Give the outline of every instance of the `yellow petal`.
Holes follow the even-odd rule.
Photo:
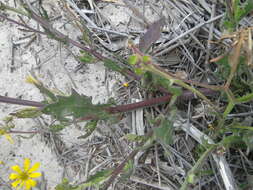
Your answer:
[[[37,182],[33,180],[29,180],[32,187],[35,187],[37,183]]]
[[[35,187],[36,185],[36,181],[30,179],[26,181],[26,190],[28,190],[32,187]]]
[[[40,167],[40,163],[35,163],[29,170],[28,172],[29,174],[35,171]]]
[[[5,136],[5,138],[12,144],[14,144],[14,142],[11,136],[7,133],[3,135]]]
[[[32,178],[37,178],[41,176],[41,173],[37,172],[35,173],[29,174],[29,177]]]
[[[21,182],[21,180],[18,180],[14,181],[12,184],[11,182],[12,187],[16,188]]]
[[[0,164],[4,164],[4,162],[2,161],[0,161]]]
[[[13,170],[20,174],[22,173],[22,172],[21,168],[17,165],[15,165],[11,167],[12,169]]]
[[[24,160],[24,171],[28,171],[30,166],[30,159],[26,158]]]
[[[9,179],[14,180],[18,178],[19,176],[19,175],[15,173],[11,173],[9,177]]]
[[[20,184],[16,189],[18,190],[24,186],[25,181],[22,181],[22,179]]]
[[[28,180],[26,181],[25,182],[25,190],[30,190],[31,189],[31,185]]]

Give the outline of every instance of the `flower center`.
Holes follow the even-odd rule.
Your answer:
[[[20,175],[20,179],[23,181],[28,180],[29,176],[26,172],[22,172]]]

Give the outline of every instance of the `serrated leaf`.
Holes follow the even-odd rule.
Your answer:
[[[13,113],[11,113],[9,114],[18,118],[34,118],[42,115],[43,114],[40,109],[36,108],[24,108],[26,109],[19,110]]]
[[[165,25],[165,19],[163,16],[162,18],[150,25],[150,26],[144,35],[140,38],[139,47],[142,52],[144,52],[154,43],[160,38],[161,32],[162,27]]]
[[[173,85],[174,81],[173,80],[169,80],[165,79],[162,77],[158,75],[154,74],[150,72],[146,72],[145,74],[145,78],[147,85],[154,86],[161,86],[165,88],[170,92],[175,95],[178,96],[182,94],[182,89],[180,87],[174,86]]]
[[[83,188],[93,186],[98,186],[104,181],[111,175],[112,171],[111,169],[107,169],[107,170],[98,171],[95,175],[90,176],[87,181],[83,184],[80,186]]]
[[[65,120],[69,119],[67,117],[79,118],[89,116],[87,117],[93,116],[98,118],[99,119],[105,119],[109,117],[109,113],[104,110],[110,105],[106,104],[103,104],[93,105],[91,101],[91,98],[84,95],[79,95],[73,88],[72,90],[72,94],[69,96],[57,96],[57,101],[44,107],[41,111],[45,114],[51,115],[53,116],[59,120]]]
[[[159,127],[158,128],[154,128],[154,134],[158,142],[159,140],[160,142],[166,144],[164,145],[168,145],[172,143],[173,143],[173,122],[165,118],[163,118]]]

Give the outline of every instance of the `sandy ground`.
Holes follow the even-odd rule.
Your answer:
[[[105,103],[109,98],[114,96],[113,86],[116,84],[123,84],[123,78],[106,70],[102,63],[86,65],[78,71],[75,71],[79,64],[73,57],[70,52],[63,47],[60,43],[42,36],[27,46],[31,38],[22,38],[31,34],[20,31],[18,26],[5,21],[0,23],[0,57],[1,61],[0,74],[0,95],[37,101],[43,100],[43,97],[35,87],[25,82],[26,76],[32,71],[36,73],[37,77],[52,89],[56,88],[67,94],[74,88],[80,93],[92,97],[94,103]],[[1,149],[0,150],[0,158],[5,164],[0,166],[0,175],[2,179],[8,182],[8,176],[10,173],[10,166],[17,164],[22,165],[24,158],[30,158],[33,162],[41,162],[40,171],[45,173],[45,177],[48,185],[46,189],[54,189],[55,185],[61,182],[63,177],[69,177],[78,180],[78,175],[68,167],[70,171],[66,172],[66,166],[62,166],[57,159],[56,153],[52,148],[52,146],[47,144],[40,134],[32,136],[23,134],[21,135],[29,138],[24,138],[19,135],[11,135],[14,140],[14,144],[9,143],[4,137],[0,138]],[[144,32],[145,27],[134,20],[130,19],[130,11],[121,6],[116,6],[110,3],[103,6],[102,13],[108,20],[110,24],[119,31],[123,31],[131,30]],[[85,143],[85,141],[76,139],[83,132],[73,126],[65,129],[61,133],[61,137],[67,147],[79,144]],[[15,121],[15,130],[24,131],[30,131],[37,130],[41,127],[38,121],[30,119],[20,119]],[[75,40],[80,33],[69,24],[64,19],[54,22],[54,26]],[[4,118],[10,113],[23,107],[14,105],[0,104],[0,118]],[[43,1],[48,9],[51,10],[50,14],[57,15],[64,15],[60,8],[57,8],[55,1]],[[147,10],[145,14],[151,22],[159,18],[159,15]],[[78,50],[72,47],[68,47],[73,53],[78,54]],[[118,45],[111,44],[109,47],[117,49]],[[122,41],[119,46],[124,47],[126,41]],[[9,5],[13,5],[13,0],[8,0]],[[31,22],[31,26],[38,27],[35,23]],[[11,14],[11,18],[19,19]],[[66,176],[67,172],[71,176]],[[118,1],[119,4],[123,2]]]
[[[32,43],[29,47],[25,47],[31,38],[21,39],[22,37],[30,35],[20,31],[16,25],[4,21],[0,23],[0,57],[1,61],[0,72],[0,95],[6,95],[10,97],[20,98],[29,100],[40,101],[44,99],[34,86],[25,82],[25,78],[32,69],[36,73],[39,79],[52,88],[56,88],[67,94],[76,86],[78,92],[92,97],[95,103],[99,102],[104,103],[113,94],[112,87],[115,83],[119,83],[114,76],[107,78],[108,74],[104,66],[100,63],[93,64],[84,66],[79,72],[73,71],[78,67],[78,63],[64,47],[60,48],[60,43],[52,40],[48,40],[46,37],[40,36],[41,39]],[[14,144],[9,143],[4,137],[0,138],[1,149],[0,150],[0,158],[5,164],[0,166],[0,175],[3,180],[8,181],[8,175],[11,173],[10,166],[17,164],[22,165],[24,158],[30,158],[33,162],[41,162],[40,171],[45,172],[45,177],[48,182],[48,189],[52,189],[56,184],[60,183],[63,176],[64,167],[59,164],[55,153],[45,142],[39,134],[33,136],[21,134],[22,136],[31,137],[27,139],[23,138],[19,135],[11,135],[14,140]],[[68,147],[76,143],[82,143],[75,138],[81,135],[81,131],[74,127],[62,131],[62,138]],[[16,128],[12,130],[27,131],[31,131],[39,128],[38,123],[31,119],[19,119],[15,121]],[[2,119],[12,112],[23,107],[14,105],[0,104],[0,118]],[[64,32],[74,38],[81,34],[75,31],[78,30],[73,30],[71,25],[67,24],[63,27],[63,23],[59,22],[57,25]],[[71,51],[76,53],[78,50],[71,47]],[[13,5],[13,1],[9,1],[9,5]],[[54,14],[61,14],[59,11]],[[70,77],[75,82],[71,82]]]

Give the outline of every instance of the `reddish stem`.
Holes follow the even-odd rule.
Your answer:
[[[4,103],[12,104],[21,105],[27,106],[38,107],[42,107],[46,105],[39,102],[26,100],[25,100],[14,98],[12,98],[4,96],[0,96],[0,104],[1,102]]]
[[[150,107],[156,105],[165,103],[170,101],[171,97],[171,95],[168,95],[160,97],[156,98],[153,98],[146,100],[135,103],[128,104],[124,105],[119,105],[114,107],[110,107],[105,110],[113,114],[115,113],[126,112],[134,110],[140,108]]]
[[[136,109],[149,107],[161,104],[167,103],[170,101],[171,95],[169,94],[164,96],[163,96],[146,100],[140,102],[122,105],[119,105],[112,107],[105,108],[105,112],[106,111],[112,114],[118,113],[131,111]],[[2,96],[0,96],[0,102],[4,103],[20,105],[37,107],[42,108],[47,105],[42,103],[34,101],[24,100]],[[196,98],[194,94],[192,92],[188,91],[184,91],[182,95],[178,97],[179,102],[180,101],[184,101],[191,100]],[[202,88],[198,90],[200,91],[207,96],[214,96],[219,93],[218,92],[208,89]],[[96,118],[96,116],[92,115],[94,116],[88,116],[84,118],[81,118],[84,120],[88,120]]]

